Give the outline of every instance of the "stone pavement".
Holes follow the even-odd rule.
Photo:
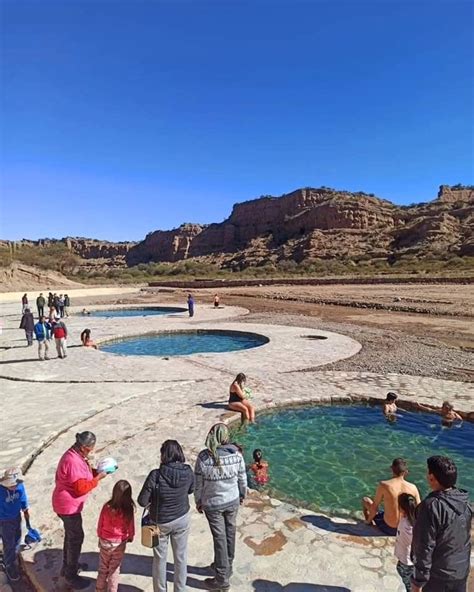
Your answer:
[[[59,573],[63,535],[59,519],[52,512],[50,500],[57,460],[73,441],[75,432],[90,429],[98,435],[97,456],[113,455],[121,465],[116,477],[130,480],[136,496],[148,472],[158,465],[160,444],[169,437],[180,440],[191,465],[203,444],[208,429],[216,420],[236,417],[226,410],[228,385],[238,370],[248,373],[258,409],[280,405],[368,397],[382,398],[388,389],[397,390],[403,399],[439,405],[444,398],[456,399],[456,407],[467,412],[473,410],[473,385],[418,377],[302,370],[356,354],[360,345],[345,336],[302,328],[240,324],[237,317],[246,311],[228,308],[217,311],[203,308],[195,319],[152,317],[123,320],[73,317],[66,321],[75,341],[86,322],[97,340],[149,331],[211,327],[260,332],[270,337],[270,344],[254,349],[230,354],[202,354],[165,361],[156,358],[119,356],[71,346],[67,360],[25,361],[25,347],[19,347],[24,332],[17,330],[19,316],[8,316],[1,344],[4,348],[1,361],[2,421],[0,468],[16,463],[27,465],[40,450],[26,476],[34,524],[45,535],[42,544],[23,554],[27,573],[40,591],[55,592],[65,589]],[[253,492],[240,511],[236,560],[231,589],[244,592],[402,592],[393,557],[393,541],[379,535],[375,529],[346,520],[327,517]],[[192,509],[192,527],[189,548],[189,590],[203,588],[202,581],[208,574],[205,568],[212,561],[212,543],[205,518]],[[105,479],[89,498],[84,514],[86,537],[83,550],[93,591],[98,558],[95,526],[100,508],[109,496],[116,476]],[[130,545],[122,568],[121,588],[124,592],[151,591],[151,554],[136,541]],[[326,340],[308,340],[304,335],[324,335]],[[34,358],[37,350],[34,346],[27,357]]]

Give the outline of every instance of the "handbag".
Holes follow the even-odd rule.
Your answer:
[[[150,506],[147,506],[143,511],[141,521],[141,543],[144,547],[151,548],[157,546],[160,533],[160,529],[157,525],[158,509],[158,481],[155,489],[154,494],[157,498],[156,508],[157,514],[155,521],[156,522],[152,522],[149,511]]]

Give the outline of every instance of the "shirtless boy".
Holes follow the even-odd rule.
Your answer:
[[[398,497],[402,493],[406,493],[414,496],[416,500],[417,506],[420,502],[420,496],[416,486],[406,481],[405,477],[408,473],[408,469],[406,461],[400,458],[395,458],[392,463],[391,468],[393,476],[391,479],[380,482],[376,491],[375,498],[364,497],[362,501],[365,519],[368,524],[374,524],[385,534],[391,536],[396,536],[400,516],[399,511]],[[378,511],[379,507],[383,502],[384,511]]]
[[[384,416],[388,418],[392,418],[396,415],[397,411],[397,406],[396,401],[399,396],[392,392],[388,392],[386,396],[386,400],[384,402],[383,408],[383,412]]]

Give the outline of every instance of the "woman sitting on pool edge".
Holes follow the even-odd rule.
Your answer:
[[[255,422],[255,409],[248,399],[244,391],[244,387],[246,380],[245,374],[239,373],[231,384],[230,388],[228,406],[230,410],[236,411],[241,413],[243,419],[251,422]]]
[[[98,347],[91,338],[91,330],[89,329],[84,329],[80,336],[81,342],[84,347],[91,347],[95,349],[98,349]]]

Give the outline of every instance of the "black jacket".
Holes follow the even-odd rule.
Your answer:
[[[25,312],[22,317],[21,320],[19,328],[24,330],[28,332],[33,332],[34,330],[34,318],[32,313],[30,312]]]
[[[443,582],[466,579],[469,573],[471,544],[470,539],[472,513],[467,492],[453,488],[443,491],[433,492],[424,499],[418,507],[416,521],[413,531],[412,553],[415,570],[413,580],[419,586],[424,586],[431,578]]]
[[[170,463],[165,465],[160,465],[160,469],[152,470],[146,479],[138,498],[138,504],[143,507],[150,505],[150,517],[153,522],[160,524],[164,524],[172,521],[185,515],[190,510],[189,500],[189,496],[194,490],[194,477],[192,469],[189,465],[182,463]]]

